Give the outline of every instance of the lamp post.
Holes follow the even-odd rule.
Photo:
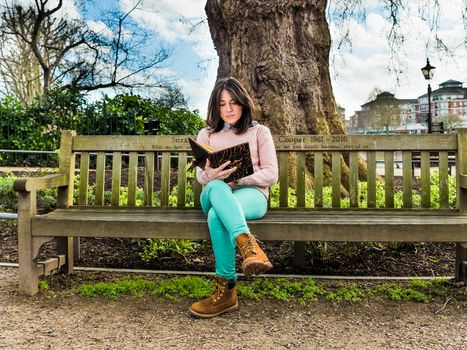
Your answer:
[[[431,104],[431,87],[429,82],[431,78],[432,78],[434,73],[435,67],[430,65],[429,60],[427,57],[427,65],[422,68],[421,68],[423,76],[424,76],[427,81],[428,79],[428,114],[427,121],[428,129],[428,133],[432,133],[432,125]]]

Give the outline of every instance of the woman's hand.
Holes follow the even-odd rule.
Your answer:
[[[208,179],[208,181],[219,179],[220,180],[224,180],[234,172],[237,170],[237,167],[233,167],[229,169],[225,169],[231,162],[232,161],[228,161],[216,168],[211,168],[209,159],[207,159],[204,170],[206,175]]]

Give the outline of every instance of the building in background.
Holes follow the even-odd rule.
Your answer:
[[[354,116],[350,118],[350,122],[348,125],[348,133],[405,133],[414,132],[422,127],[417,124],[416,111],[417,99],[397,99],[394,94],[387,92],[383,92],[377,95],[375,99],[366,103],[361,106],[361,110],[356,112]]]
[[[351,134],[386,133],[427,133],[428,99],[427,94],[422,95],[415,99],[397,99],[394,94],[387,92],[383,92],[377,95],[375,99],[366,103],[361,106],[361,110],[356,112],[350,119],[346,121],[347,132]],[[449,80],[439,85],[439,89],[432,91],[431,96],[431,101],[432,121],[435,123],[443,122],[446,131],[451,131],[458,127],[467,127],[467,88],[464,88],[462,82],[453,80]]]
[[[437,123],[442,122],[449,128],[454,129],[458,127],[467,127],[467,88],[463,88],[463,83],[455,80],[449,80],[440,84],[437,90],[432,91],[431,96],[431,101],[432,121]],[[425,122],[428,114],[428,98],[427,93],[418,97],[417,114],[421,122]]]

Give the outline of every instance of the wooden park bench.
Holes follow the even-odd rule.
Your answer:
[[[305,241],[456,242],[456,255],[455,278],[466,281],[467,271],[467,129],[460,129],[456,134],[434,135],[316,135],[274,136],[278,155],[280,176],[280,196],[278,208],[271,208],[263,219],[249,222],[252,232],[262,240],[276,240],[295,241],[297,250],[303,252]],[[55,269],[72,273],[76,252],[73,239],[79,237],[164,238],[201,240],[209,238],[206,219],[200,208],[199,195],[202,188],[196,181],[187,178],[190,148],[186,136],[77,136],[71,130],[62,133],[58,174],[36,178],[19,178],[13,184],[19,195],[18,224],[19,262],[19,287],[22,292],[32,295],[38,291],[38,277]],[[46,215],[36,215],[36,190],[58,187],[58,208]],[[403,208],[395,208],[394,169],[394,151],[403,151]],[[439,196],[440,208],[430,208],[430,158],[436,151],[439,159]],[[413,201],[412,152],[421,153],[421,206],[415,209]],[[456,153],[457,203],[454,208],[449,208],[448,177],[448,154]],[[350,169],[349,192],[349,208],[341,208],[341,152],[347,156]],[[385,206],[376,208],[376,189],[379,176],[376,171],[376,152],[384,152],[384,178]],[[305,163],[311,161],[314,166],[314,204],[309,209],[305,204]],[[360,157],[366,159],[368,200],[363,206],[358,190]],[[37,262],[39,247],[52,239],[57,239],[58,256],[41,263]],[[332,203],[328,209],[323,206],[323,171],[330,162]],[[128,202],[122,207],[119,202],[122,185],[122,172],[128,171]],[[95,203],[88,204],[89,174],[95,171]],[[297,202],[295,207],[288,207],[288,189],[290,180],[294,180]],[[73,185],[76,180],[75,169],[79,169],[79,196],[77,203],[73,203]],[[187,207],[187,182],[193,183],[194,207]],[[139,206],[137,198],[137,180],[144,181],[144,201]],[[176,203],[170,203],[171,175],[177,186]],[[154,189],[155,169],[160,166],[160,186]],[[106,174],[112,173],[109,195],[105,196]],[[290,179],[289,169],[292,163],[296,166],[296,179]],[[303,254],[297,254],[297,261],[303,260]]]

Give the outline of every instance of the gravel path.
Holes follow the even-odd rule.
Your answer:
[[[460,305],[448,305],[443,309],[443,305],[434,303],[426,304],[375,301],[333,306],[326,302],[315,302],[304,308],[292,303],[256,302],[240,299],[240,311],[209,320],[194,319],[186,312],[192,300],[184,300],[179,303],[167,302],[151,296],[140,298],[123,298],[115,301],[82,298],[67,291],[46,293],[33,297],[19,296],[16,292],[17,269],[0,268],[0,349],[207,349],[390,349],[467,349],[467,310]]]

